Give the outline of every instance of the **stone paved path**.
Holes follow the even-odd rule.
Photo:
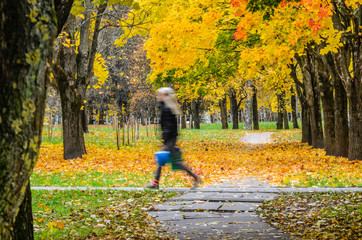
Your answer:
[[[264,191],[272,187],[263,182],[249,178],[238,182],[230,182],[226,184],[193,190],[181,196],[172,199],[161,205],[154,206],[154,210],[148,213],[163,223],[163,230],[170,236],[177,236],[178,239],[283,239],[291,239],[290,236],[262,221],[255,211],[260,204],[265,200],[270,200],[278,197],[278,194]],[[258,193],[258,189],[264,190]]]
[[[353,188],[277,188],[252,178],[245,178],[235,182],[229,182],[222,185],[211,186],[190,191],[183,195],[169,200],[165,203],[161,205],[155,205],[153,210],[147,213],[163,223],[163,230],[170,236],[177,236],[178,239],[194,239],[198,240],[209,239],[261,239],[265,240],[270,239],[296,239],[278,229],[275,228],[265,222],[257,215],[255,211],[264,200],[270,200],[278,197],[280,192],[300,192],[355,191],[362,192],[362,188],[355,187]]]
[[[263,133],[258,133],[246,134],[241,140],[242,142],[254,144],[260,144],[267,143],[271,142],[271,137],[272,133],[270,132],[261,132]]]

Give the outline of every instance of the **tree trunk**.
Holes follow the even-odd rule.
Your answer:
[[[100,105],[99,112],[99,119],[98,123],[101,125],[103,125],[105,123],[104,118],[105,118],[104,113],[103,107],[101,106]]]
[[[89,106],[88,111],[89,115],[88,113],[88,125],[90,124],[94,124],[94,107],[91,103],[87,106]]]
[[[289,66],[291,70],[291,76],[294,81],[297,94],[300,102],[302,118],[302,142],[311,145],[312,141],[311,140],[310,118],[308,114],[308,105],[306,99],[305,87],[303,83],[298,79],[296,68],[297,68],[297,65],[291,64]]]
[[[348,151],[349,141],[346,141],[346,139],[349,139],[348,115],[347,98],[346,92],[339,77],[336,77],[335,82],[335,142],[336,146],[335,153],[336,156],[348,157]]]
[[[351,160],[362,160],[362,86],[359,87],[359,92],[357,92],[357,87],[353,87],[352,89],[352,93],[349,98],[350,112],[350,125],[349,140],[349,144],[348,159]]]
[[[315,69],[315,60],[313,56],[307,52],[306,56],[298,57],[302,71],[304,80],[305,91],[308,108],[308,114],[310,118],[310,122],[312,138],[312,146],[315,148],[324,148],[324,140],[323,135],[321,115],[320,106],[320,96],[317,85],[317,75]]]
[[[183,114],[181,117],[181,129],[186,129],[187,128],[186,123],[186,114]]]
[[[83,106],[84,108],[85,109],[81,110],[81,114],[82,128],[84,133],[89,133],[88,124],[89,121],[88,120],[84,105]]]
[[[253,115],[252,113],[253,117],[253,129],[255,130],[259,130],[259,116],[258,111],[257,94],[257,90],[254,85],[253,88],[253,102],[252,107]]]
[[[339,3],[339,1],[332,1],[334,12],[332,19],[335,29],[342,31],[350,31],[347,29],[352,29],[353,34],[342,37],[341,42],[344,45],[339,48],[337,53],[332,54],[334,62],[333,69],[335,70],[342,82],[349,101],[349,115],[350,119],[349,126],[349,145],[348,156],[349,160],[362,160],[362,81],[362,42],[360,37],[361,31],[360,27],[362,18],[362,7],[360,6],[355,10],[351,7],[346,7],[344,3]]]
[[[24,199],[21,205],[20,206],[19,211],[17,215],[13,231],[12,232],[12,240],[33,240],[34,238],[33,218],[32,211],[32,201],[30,185],[30,180],[27,186]]]
[[[64,159],[80,158],[86,153],[84,141],[81,107],[83,106],[86,92],[93,69],[93,65],[96,48],[97,49],[99,28],[102,14],[105,9],[105,5],[99,6],[94,27],[93,41],[90,45],[90,31],[89,31],[92,6],[90,0],[84,0],[84,8],[85,6],[84,18],[80,23],[79,38],[78,55],[72,47],[67,47],[62,44],[65,39],[61,39],[59,43],[59,49],[55,60],[54,73],[61,97],[63,120],[63,133]],[[75,25],[76,21],[69,21],[65,29],[68,39],[72,41],[75,39],[78,29]]]
[[[307,100],[309,97],[308,104],[308,114],[310,117],[310,122],[312,138],[312,146],[315,148],[324,148],[324,142],[322,126],[321,113],[320,108],[319,95],[314,93],[308,96],[308,92],[311,90],[307,90]]]
[[[330,76],[327,71],[325,67],[323,66],[322,62],[317,60],[316,63],[316,70],[318,78],[318,82],[319,90],[321,93],[322,104],[323,108],[324,130],[325,137],[324,141],[325,145],[325,150],[327,155],[335,155],[335,111],[333,91],[333,87],[329,81]]]
[[[244,129],[248,130],[252,130],[253,116],[253,97],[251,93],[248,93],[248,94],[245,106],[245,122]],[[252,86],[252,81],[250,80],[247,81],[247,85],[250,89]]]
[[[82,158],[82,155],[86,153],[84,138],[84,134],[82,125],[81,108],[83,100],[84,100],[82,94],[78,94],[74,92],[72,88],[62,84],[68,84],[68,81],[58,81],[58,86],[61,99],[62,111],[63,142],[64,146],[64,159],[69,159]]]
[[[289,129],[289,124],[288,113],[285,109],[283,113],[284,128],[285,129]]]
[[[37,160],[40,145],[47,86],[54,39],[56,35],[56,25],[54,17],[55,13],[51,1],[39,1],[35,3],[28,1],[13,0],[13,1],[0,1],[0,86],[0,146],[0,187],[1,191],[0,198],[0,239],[11,239],[12,229],[16,228],[14,224],[19,208],[23,201],[31,172]],[[36,11],[37,15],[32,15],[30,11]]]
[[[193,121],[194,119],[194,129],[200,129],[200,101],[201,100],[197,99],[192,101]]]
[[[277,129],[283,129],[283,122],[284,114],[283,116],[284,110],[284,103],[283,96],[281,94],[277,94],[278,107],[277,122]]]
[[[220,100],[219,99],[219,104],[221,117],[222,129],[228,129],[227,112],[227,110],[226,97],[225,97]]]
[[[237,98],[235,90],[231,88],[229,91],[230,106],[232,117],[232,122],[233,126],[232,129],[238,129],[239,122],[238,121],[238,107]]]
[[[308,115],[308,110],[307,106],[302,107],[302,142],[304,143],[308,143],[310,146],[311,144],[310,125],[310,119]]]
[[[293,128],[295,129],[299,128],[298,124],[297,109],[297,102],[294,90],[295,89],[291,88],[291,94],[292,92],[291,99],[292,115]]]

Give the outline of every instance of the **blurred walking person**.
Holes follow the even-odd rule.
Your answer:
[[[182,163],[181,153],[180,149],[176,147],[176,142],[178,134],[177,121],[177,115],[181,115],[182,112],[177,101],[177,97],[173,89],[168,87],[164,87],[159,89],[158,88],[157,99],[160,103],[161,113],[161,123],[162,137],[163,143],[162,150],[170,152],[172,168],[174,170],[183,170],[187,172],[193,179],[193,188],[196,188],[203,180]],[[145,188],[154,189],[159,189],[159,183],[161,175],[162,166],[158,166],[155,174],[155,178]]]

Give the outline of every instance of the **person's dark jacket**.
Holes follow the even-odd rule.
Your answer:
[[[176,115],[172,113],[171,109],[162,102],[161,103],[161,122],[162,138],[165,142],[169,140],[169,139],[176,138],[178,134],[177,131],[177,120]]]

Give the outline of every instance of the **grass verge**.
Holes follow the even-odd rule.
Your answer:
[[[99,190],[85,191],[41,191],[32,191],[35,235],[35,239],[167,239],[159,229],[160,224],[146,214],[146,211],[151,208],[152,204],[162,202],[176,194],[171,192],[155,191],[126,192],[124,191],[103,191]]]
[[[140,187],[144,186],[154,178],[154,173],[150,173],[138,174],[122,172],[109,172],[107,173],[96,171],[65,172],[60,172],[36,173],[36,172],[31,175],[31,182],[33,186],[52,187]],[[162,177],[161,187],[190,187],[191,180],[185,181],[178,176],[181,174],[174,174],[173,172],[164,170]]]

